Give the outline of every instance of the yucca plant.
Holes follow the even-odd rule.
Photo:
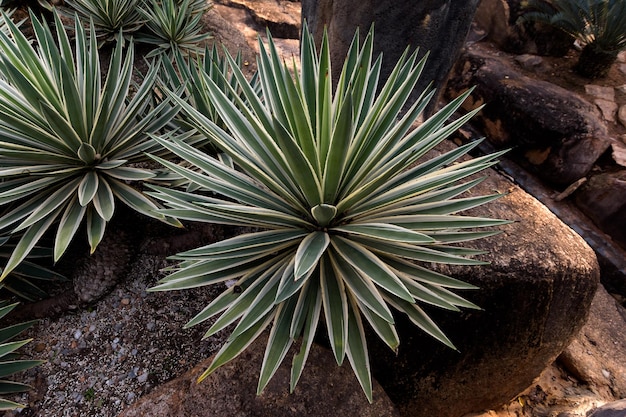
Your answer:
[[[166,101],[153,108],[150,99],[158,70],[156,65],[151,67],[142,83],[135,91],[131,84],[133,68],[133,47],[128,49],[125,56],[120,45],[114,51],[105,81],[101,79],[100,61],[95,36],[88,38],[78,18],[75,27],[75,53],[56,13],[57,40],[53,36],[49,27],[31,15],[36,41],[34,45],[9,21],[11,36],[0,33],[0,205],[6,209],[0,219],[0,232],[5,233],[23,233],[0,277],[4,278],[23,260],[46,231],[55,227],[54,260],[59,260],[81,224],[85,224],[92,253],[103,237],[107,222],[112,218],[117,203],[122,202],[138,212],[177,225],[181,223],[154,211],[158,207],[155,202],[128,184],[152,179],[158,174],[153,170],[131,166],[146,159],[145,152],[160,152],[164,149],[148,135],[156,133],[172,119],[177,110]]]
[[[0,329],[0,394],[4,395],[8,394],[28,391],[31,387],[25,384],[4,379],[14,374],[37,366],[44,362],[40,360],[19,360],[19,355],[16,351],[33,339],[11,342],[12,339],[33,325],[35,320],[10,326]],[[26,406],[0,397],[0,411],[12,410]],[[4,301],[0,301],[0,320],[4,317],[16,307],[18,303],[10,304]]]
[[[64,12],[68,17],[73,18],[76,14],[82,22],[89,23],[95,30],[95,34],[99,41],[100,46],[106,43],[117,42],[124,44],[144,25],[145,21],[141,13],[144,0],[66,0],[66,4],[70,8]]]
[[[531,0],[527,6],[528,11],[522,15],[522,20],[542,22],[557,28],[577,39],[584,46],[575,68],[579,74],[589,78],[599,78],[605,76],[617,58],[618,53],[626,48],[626,2],[622,0],[552,0],[548,2],[541,0]]]
[[[204,46],[200,44],[211,37],[210,33],[202,32],[201,20],[204,13],[209,10],[210,6],[206,0],[201,1],[195,0],[145,0],[144,5],[140,11],[146,23],[143,29],[137,38],[137,42],[143,42],[156,46],[155,50],[147,56],[154,56],[160,54],[166,54],[171,60],[174,56],[174,52],[177,51],[184,55],[198,55],[204,51]]]
[[[176,99],[196,129],[209,137],[229,158],[218,160],[179,141],[164,139],[160,142],[192,167],[187,168],[155,158],[206,192],[189,192],[157,187],[154,194],[169,207],[161,213],[193,221],[244,226],[259,230],[175,255],[174,259],[182,261],[152,291],[176,290],[237,280],[186,325],[193,326],[220,315],[207,332],[207,337],[239,321],[228,339],[200,380],[239,354],[272,323],[258,386],[261,393],[295,340],[302,338],[301,350],[293,358],[291,388],[295,387],[305,364],[320,319],[323,315],[330,344],[339,365],[347,356],[368,399],[372,402],[372,388],[364,323],[368,323],[393,351],[399,346],[392,309],[406,314],[417,326],[450,347],[452,343],[420,307],[421,302],[452,310],[476,306],[449,290],[475,287],[427,269],[430,262],[473,265],[484,263],[467,257],[480,252],[455,244],[490,235],[496,232],[473,229],[502,224],[501,220],[459,216],[457,212],[494,200],[498,195],[459,197],[481,180],[459,181],[495,163],[496,154],[455,163],[476,144],[469,144],[421,163],[419,159],[469,119],[474,112],[446,125],[447,120],[470,93],[463,94],[417,128],[410,130],[434,92],[426,93],[398,119],[426,61],[417,59],[417,52],[403,55],[377,95],[382,58],[373,60],[373,33],[368,34],[361,48],[356,34],[333,93],[328,42],[325,36],[318,56],[312,37],[305,26],[301,43],[301,70],[283,63],[269,34],[268,50],[261,44],[258,65],[260,97],[230,57],[231,69],[243,94],[227,93],[205,73],[201,73],[204,87],[227,129],[222,128],[181,99]]]

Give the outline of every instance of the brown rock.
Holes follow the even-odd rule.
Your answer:
[[[348,364],[338,367],[331,352],[317,345],[313,346],[302,376],[293,394],[289,394],[289,382],[291,361],[288,356],[260,397],[256,395],[257,380],[265,348],[266,339],[261,338],[244,351],[240,356],[218,369],[201,383],[195,381],[209,365],[210,359],[198,365],[186,374],[155,389],[122,412],[118,417],[172,417],[176,416],[195,417],[264,417],[298,416],[333,417],[342,416],[399,417],[398,412],[380,386],[374,380],[374,403],[369,404]]]
[[[509,193],[501,199],[467,212],[468,215],[510,219],[515,223],[500,227],[502,234],[474,242],[469,246],[489,252],[479,258],[492,263],[488,266],[459,267],[436,265],[437,270],[478,286],[479,290],[462,294],[484,310],[467,310],[457,313],[430,309],[426,310],[458,348],[458,352],[448,348],[426,336],[400,315],[396,318],[400,340],[399,354],[395,355],[380,343],[372,343],[371,354],[374,375],[404,416],[427,417],[438,416],[453,417],[502,405],[527,388],[570,342],[583,325],[599,280],[599,270],[594,253],[578,235],[562,223],[544,206],[532,197],[493,171],[488,171],[486,180],[472,191],[472,195],[496,192]]]
[[[615,101],[615,89],[612,87],[602,86],[591,84],[585,86],[585,92],[590,95],[594,96],[594,97],[609,101]]]
[[[614,101],[606,100],[601,98],[597,98],[592,102],[600,109],[603,119],[609,122],[616,122],[616,114],[618,109],[618,105]]]
[[[245,8],[250,14],[255,23],[263,27],[267,27],[274,36],[279,38],[300,39],[300,3],[289,1],[263,0],[231,0],[229,5]]]
[[[565,187],[586,175],[610,144],[606,127],[600,122],[601,116],[595,106],[574,93],[550,83],[523,76],[504,59],[491,54],[481,46],[477,44],[471,46],[459,60],[453,77],[449,84],[448,96],[454,97],[468,88],[476,86],[471,98],[464,105],[467,110],[485,104],[483,110],[473,120],[497,147],[513,147],[516,151],[512,155],[538,176],[554,185]]]
[[[588,384],[593,391],[599,394],[607,401],[626,397],[626,310],[600,285],[592,303],[588,320],[578,335],[559,357],[559,361],[568,371],[572,375]]]

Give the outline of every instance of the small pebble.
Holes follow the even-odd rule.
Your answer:
[[[130,299],[126,298],[124,298],[121,300],[121,304],[124,305],[129,305],[130,303]]]
[[[82,335],[82,332],[80,330],[76,330],[74,333],[74,338],[78,340]]]

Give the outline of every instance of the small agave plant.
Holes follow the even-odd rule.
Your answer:
[[[82,22],[89,22],[91,28],[94,28],[100,46],[104,44],[119,41],[122,45],[132,37],[134,33],[141,29],[145,23],[145,19],[140,12],[145,0],[65,0],[67,6],[69,6],[67,10],[62,9],[67,16],[71,18],[76,14]]]
[[[260,394],[285,357],[295,340],[302,339],[301,348],[292,361],[291,390],[296,387],[322,316],[337,364],[347,357],[368,399],[372,402],[372,386],[364,325],[368,324],[393,351],[400,345],[392,310],[404,313],[421,329],[451,347],[452,343],[419,306],[424,303],[452,310],[476,306],[449,290],[475,287],[427,269],[429,263],[482,264],[469,257],[480,252],[455,244],[494,234],[494,230],[475,230],[505,223],[501,220],[461,216],[456,213],[491,201],[499,196],[462,196],[481,180],[460,181],[494,164],[499,153],[457,163],[476,144],[469,144],[422,162],[423,156],[470,118],[472,113],[445,125],[469,93],[462,95],[416,128],[412,127],[433,94],[427,93],[400,115],[426,61],[408,52],[402,56],[388,80],[380,87],[381,58],[373,60],[373,35],[370,31],[360,48],[358,32],[350,48],[334,93],[328,43],[324,36],[319,55],[306,27],[301,42],[301,71],[282,62],[270,35],[267,51],[262,43],[258,60],[259,95],[230,57],[231,69],[241,91],[223,91],[224,82],[214,82],[208,74],[200,71],[206,91],[225,126],[226,130],[181,99],[176,99],[195,128],[209,138],[228,158],[214,158],[175,139],[159,141],[186,162],[186,167],[156,157],[160,162],[198,186],[194,192],[155,187],[153,195],[166,203],[162,214],[188,220],[249,227],[255,231],[175,255],[180,262],[152,291],[175,290],[236,281],[186,325],[193,326],[220,315],[207,332],[207,337],[237,322],[227,341],[200,380],[242,352],[267,328],[271,326],[257,390]]]
[[[145,0],[142,6],[139,10],[146,23],[142,31],[138,34],[137,41],[151,44],[157,48],[147,56],[155,56],[161,54],[167,55],[172,60],[176,52],[186,55],[200,55],[204,50],[200,43],[210,38],[210,33],[202,32],[201,20],[203,15],[210,7],[206,0]]]
[[[103,237],[107,223],[112,218],[117,203],[121,202],[138,212],[180,226],[178,221],[155,212],[158,207],[155,201],[128,184],[154,179],[158,175],[154,170],[136,167],[131,164],[149,160],[144,153],[159,153],[164,149],[148,135],[157,133],[172,120],[177,110],[165,101],[155,108],[150,105],[158,66],[150,68],[142,84],[135,89],[131,82],[133,69],[133,49],[129,48],[125,56],[120,45],[114,51],[106,78],[103,84],[95,35],[88,40],[80,21],[75,22],[75,53],[56,13],[57,37],[56,41],[49,27],[31,16],[36,42],[32,43],[8,20],[11,35],[0,33],[0,205],[4,210],[0,218],[0,232],[22,235],[0,277],[0,281],[23,261],[39,240],[49,229],[56,228],[54,247],[54,262],[62,256],[81,225],[85,224],[89,244],[93,252]]]
[[[30,321],[10,326],[0,329],[0,393],[4,395],[14,393],[24,392],[30,389],[31,387],[22,383],[12,381],[5,378],[14,374],[37,366],[44,362],[40,360],[20,360],[16,351],[23,346],[31,341],[30,339],[21,341],[10,342],[12,339],[33,325],[36,321]],[[12,410],[25,407],[24,405],[8,400],[4,398],[0,398],[0,411]],[[5,302],[0,302],[0,320],[15,308],[18,304],[9,304]]]

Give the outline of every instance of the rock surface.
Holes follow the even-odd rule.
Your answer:
[[[593,300],[588,320],[578,335],[559,357],[559,361],[571,375],[586,383],[605,400],[609,401],[615,398],[626,398],[626,311],[601,285]]]
[[[483,110],[472,122],[480,126],[490,140],[500,148],[512,147],[516,150],[513,155],[525,162],[531,172],[556,186],[565,187],[587,174],[597,160],[610,145],[606,127],[600,123],[598,111],[593,105],[574,93],[547,82],[532,79],[521,74],[505,60],[489,53],[479,45],[471,45],[457,62],[455,75],[448,85],[450,98],[456,96],[462,91],[475,85],[471,100],[466,102],[466,109],[475,108],[485,103]]]
[[[592,177],[576,192],[576,202],[579,208],[599,227],[604,230],[619,244],[626,250],[626,170],[604,173]]]
[[[256,395],[257,380],[264,353],[266,340],[259,339],[238,357],[220,368],[199,384],[195,381],[210,364],[210,359],[201,363],[182,376],[159,387],[122,412],[118,417],[171,417],[175,416],[198,417],[263,417],[304,416],[327,417],[345,416],[374,417],[400,417],[396,409],[379,385],[374,380],[374,403],[369,404],[348,364],[338,367],[331,352],[318,345],[313,346],[302,377],[293,393],[289,394],[289,384],[291,361],[288,356],[261,395]]]
[[[616,401],[605,405],[599,408],[593,413],[589,417],[622,417],[626,416],[626,399],[624,400]]]
[[[373,373],[404,416],[426,417],[435,416],[457,417],[469,412],[496,407],[509,401],[526,388],[561,352],[582,327],[599,280],[599,271],[595,255],[582,239],[559,221],[545,206],[491,170],[487,179],[471,192],[474,196],[496,191],[508,194],[499,200],[472,210],[466,214],[514,220],[512,224],[500,227],[502,234],[474,242],[471,246],[490,252],[481,258],[491,262],[490,266],[478,267],[437,266],[438,270],[478,286],[481,290],[462,294],[485,310],[466,310],[460,313],[427,310],[457,347],[458,352],[444,346],[426,336],[399,315],[397,323],[401,343],[398,355],[394,355],[385,345],[377,344],[370,349]]]
[[[300,4],[295,2],[287,1],[279,2],[275,0],[231,0],[228,5],[243,8],[250,12],[251,17],[257,25],[268,28],[276,38],[299,39],[300,35],[299,31],[300,25]]]

